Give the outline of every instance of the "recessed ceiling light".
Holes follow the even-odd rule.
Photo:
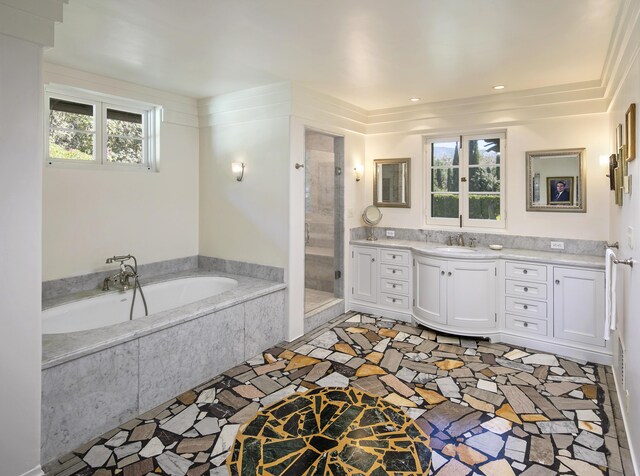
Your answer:
[[[421,100],[421,98],[417,97],[411,97],[410,100],[412,102],[417,102]]]
[[[503,85],[497,85],[493,86],[493,89],[496,90],[501,90],[505,88],[505,86]]]

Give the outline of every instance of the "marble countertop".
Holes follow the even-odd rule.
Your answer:
[[[42,366],[43,370],[97,351],[123,343],[232,306],[253,299],[285,289],[287,284],[215,271],[189,270],[145,280],[143,285],[185,277],[200,276],[220,276],[232,278],[238,281],[237,287],[217,295],[176,308],[157,313],[153,315],[95,329],[61,334],[44,334],[42,345]],[[72,301],[94,297],[106,293],[99,290],[92,290],[48,300],[42,303],[45,309]]]
[[[384,248],[407,249],[419,254],[450,259],[480,260],[493,259],[506,259],[544,262],[556,265],[562,265],[605,269],[605,256],[582,255],[559,252],[504,248],[500,250],[493,250],[485,246],[479,245],[473,248],[467,247],[449,246],[441,243],[387,239],[374,241],[362,240],[350,240],[351,245],[380,247]],[[457,249],[474,250],[470,252],[461,252]],[[452,250],[445,250],[441,248],[447,248]]]

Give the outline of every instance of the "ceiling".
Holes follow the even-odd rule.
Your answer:
[[[208,97],[281,81],[292,81],[368,110],[408,106],[410,97],[421,97],[422,103],[496,94],[491,86],[504,83],[507,92],[601,80],[622,0],[179,0],[71,0],[65,7],[63,24],[57,24],[55,46],[44,54],[47,61],[196,98]]]

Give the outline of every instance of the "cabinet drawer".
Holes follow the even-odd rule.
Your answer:
[[[505,264],[505,276],[508,278],[516,278],[521,279],[525,278],[529,280],[546,282],[547,278],[547,265],[542,265],[527,263],[513,262],[507,261]]]
[[[516,298],[507,296],[506,299],[506,311],[535,318],[546,319],[547,317],[547,303],[542,301],[535,301],[533,300]]]
[[[506,314],[506,327],[509,329],[515,330],[520,332],[534,334],[544,336],[548,336],[548,321],[544,320],[527,318],[508,314]]]
[[[507,279],[505,283],[505,290],[506,294],[521,297],[547,300],[547,285],[543,283],[539,283],[511,280]]]
[[[409,270],[408,266],[402,266],[390,264],[386,264],[380,263],[380,277],[387,277],[396,279],[401,280],[408,280],[409,276]]]
[[[408,296],[397,295],[385,293],[380,293],[380,305],[390,308],[399,309],[409,309],[409,300]]]
[[[408,251],[404,251],[385,249],[380,249],[380,261],[383,263],[391,263],[405,265],[409,265],[410,254]]]
[[[380,291],[382,292],[396,294],[400,294],[408,296],[409,292],[409,287],[408,282],[385,278],[380,279]]]

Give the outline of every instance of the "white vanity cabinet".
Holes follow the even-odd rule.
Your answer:
[[[551,296],[549,280],[551,276],[548,265],[539,263],[507,261],[504,264],[504,304],[505,326],[507,331],[521,335],[527,335],[539,337],[550,335],[552,330],[550,324],[552,306],[548,303]]]
[[[604,273],[601,269],[594,269],[562,266],[537,262],[523,262],[506,260],[504,264],[504,294],[503,301],[504,325],[503,338],[505,342],[526,345],[566,355],[574,350],[578,353],[576,357],[602,361],[601,354],[610,354],[604,336],[604,300],[605,296]],[[530,343],[530,338],[540,343],[536,346]]]
[[[574,261],[567,264],[567,258],[550,259],[525,256],[519,257],[517,252],[510,251],[508,256],[493,256],[491,252],[481,251],[460,253],[452,257],[436,248],[395,249],[370,243],[352,245],[350,309],[421,324],[436,330],[462,335],[488,337],[493,340],[606,364],[611,364],[611,344],[604,340],[604,305],[605,295],[603,266],[591,259],[570,258]]]
[[[378,249],[373,247],[354,246],[352,249],[352,299],[372,303],[376,303],[378,298],[377,293],[378,271],[377,261],[378,255]]]
[[[497,317],[496,302],[496,290],[497,270],[495,261],[438,259],[419,255],[414,256],[414,289],[415,303],[413,309],[415,319],[426,325],[435,325],[442,329],[444,325],[458,332],[469,334],[478,333],[478,330],[495,330]]]
[[[554,283],[554,301],[553,305],[554,319],[554,337],[571,341],[598,346],[605,346],[604,333],[604,302],[605,298],[604,287],[604,273],[600,271],[558,267],[554,267],[553,275]]]
[[[411,278],[410,251],[370,246],[353,246],[351,255],[352,261],[352,276],[351,299],[353,309],[373,313],[385,313],[391,317],[410,321]]]

